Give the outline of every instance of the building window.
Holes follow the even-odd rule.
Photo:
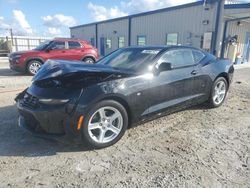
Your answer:
[[[92,46],[95,46],[95,38],[91,38],[90,42]]]
[[[106,41],[106,47],[107,49],[111,49],[112,47],[112,43],[111,39],[107,38]]]
[[[137,45],[139,46],[146,45],[146,36],[138,36],[137,39]]]
[[[177,45],[178,43],[178,34],[176,33],[169,33],[171,34],[167,34],[166,39],[166,44],[169,45]]]
[[[118,48],[123,48],[125,45],[125,38],[123,37],[118,37]]]

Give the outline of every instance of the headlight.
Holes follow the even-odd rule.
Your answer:
[[[19,59],[21,56],[21,54],[17,55],[16,55],[11,58],[13,59]]]
[[[39,99],[39,103],[40,102],[44,104],[51,105],[58,105],[67,103],[69,100],[67,99]]]

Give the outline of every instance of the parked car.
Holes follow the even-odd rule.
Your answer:
[[[99,56],[97,49],[92,46],[86,41],[82,40],[64,39],[56,39],[48,41],[43,43],[34,49],[29,51],[22,51],[11,53],[9,56],[10,68],[16,71],[23,72],[27,72],[32,75],[35,75],[40,68],[42,64],[44,64],[48,59],[52,59],[75,60],[79,60],[88,63],[93,64],[98,60]]]
[[[71,138],[87,144],[95,148],[101,148],[109,146],[116,143],[123,135],[127,128],[140,122],[163,115],[166,112],[177,110],[181,108],[202,103],[208,102],[211,107],[219,107],[223,103],[232,80],[234,70],[233,63],[227,60],[222,59],[218,59],[214,56],[201,50],[189,47],[177,46],[170,47],[166,46],[150,47],[130,47],[118,50],[98,61],[96,65],[88,64],[81,64],[68,61],[51,61],[45,64],[38,73],[34,76],[32,85],[27,89],[18,95],[16,99],[19,112],[19,126],[23,127],[36,135],[60,139]]]

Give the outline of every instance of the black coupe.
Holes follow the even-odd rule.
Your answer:
[[[157,117],[167,112],[197,104],[207,102],[212,107],[219,107],[224,101],[232,79],[234,70],[232,62],[225,59],[218,59],[214,56],[204,51],[190,47],[178,46],[146,46],[142,47],[131,47],[119,49],[108,55],[95,64],[84,64],[77,62],[69,62],[61,60],[48,60],[34,77],[32,85],[16,97],[17,104],[20,115],[19,118],[19,126],[23,127],[38,136],[61,139],[72,138],[79,143],[83,142],[95,148],[103,148],[114,144],[122,137],[128,127],[153,117]]]

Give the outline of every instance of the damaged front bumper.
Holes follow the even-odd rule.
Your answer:
[[[18,95],[16,99],[17,103],[17,106],[19,113],[18,125],[26,130],[36,136],[50,139],[54,139],[66,143],[64,142],[77,143],[81,144],[81,132],[76,128],[78,116],[71,110],[75,107],[70,104],[60,105],[44,105],[40,103],[38,98],[28,93],[26,88],[26,90]]]

